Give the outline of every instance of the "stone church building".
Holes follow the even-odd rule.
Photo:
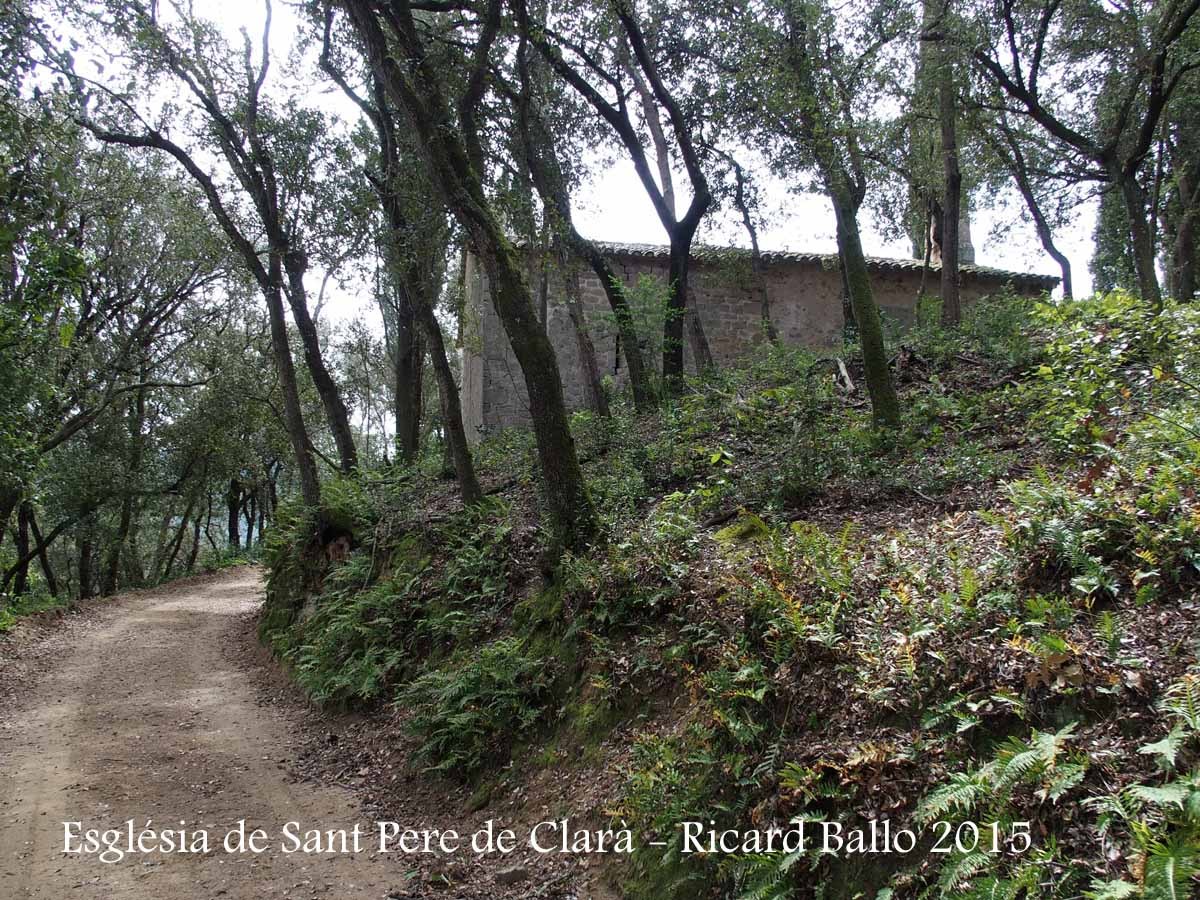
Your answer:
[[[464,423],[471,440],[503,427],[528,424],[527,397],[519,366],[489,296],[485,277],[474,259],[468,255],[464,304],[462,396]],[[841,343],[845,321],[843,283],[836,255],[769,251],[762,254],[772,322],[781,341],[818,350]],[[731,364],[766,339],[761,320],[761,294],[752,275],[748,250],[695,247],[689,274],[689,305],[699,317],[717,365]],[[587,389],[573,329],[563,297],[561,277],[550,275],[544,297],[546,327],[556,351],[568,407],[576,409],[587,407]],[[903,326],[911,322],[922,281],[923,261],[910,259],[869,258],[874,296],[885,318]],[[626,370],[610,308],[599,280],[588,266],[580,267],[582,301],[601,374],[611,377],[617,386],[624,384]],[[1058,278],[965,264],[960,269],[963,304],[1006,287],[1031,297],[1053,289]],[[613,269],[629,289],[635,288],[642,276],[653,276],[666,283],[668,264],[668,247],[642,244],[600,244]],[[936,264],[925,274],[926,293],[936,293],[940,281]],[[540,274],[531,258],[530,282],[537,297]],[[689,342],[685,339],[685,366],[693,370]]]

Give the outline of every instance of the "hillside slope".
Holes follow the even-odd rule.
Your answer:
[[[468,815],[533,822],[570,817],[574,827],[629,829],[633,852],[590,857],[587,879],[625,897],[1186,896],[1200,867],[1200,605],[1197,597],[1200,458],[1200,315],[1181,305],[1153,317],[1133,298],[1113,295],[1059,307],[1001,298],[977,305],[959,334],[920,325],[895,355],[906,415],[898,434],[874,432],[853,371],[797,351],[769,349],[742,369],[709,376],[654,420],[576,418],[575,430],[607,539],[588,554],[550,564],[541,558],[529,439],[514,432],[483,446],[479,457],[490,499],[463,512],[433,475],[417,471],[330,486],[332,514],[356,539],[348,559],[329,562],[300,537],[300,516],[274,534],[263,635],[314,699],[368,711],[372,740],[406,737],[386,753],[365,754],[385,786],[399,771],[422,772]],[[850,833],[883,824],[914,832],[911,852],[855,852]],[[804,821],[848,840],[833,854],[812,839],[802,851],[768,830],[796,834]]]

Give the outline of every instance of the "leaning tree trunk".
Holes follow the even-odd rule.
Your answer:
[[[552,345],[537,319],[514,249],[498,230],[493,233],[478,233],[475,241],[487,271],[495,305],[524,376],[542,476],[542,488],[551,521],[551,531],[558,546],[571,550],[580,549],[596,532],[595,514],[588,495],[570,429],[560,375]]]
[[[655,407],[655,395],[647,369],[632,312],[628,304],[623,285],[599,249],[592,242],[581,239],[574,241],[577,250],[589,263],[601,284],[614,317],[619,340],[626,362],[636,410],[640,413],[647,413]]]
[[[169,579],[171,571],[180,551],[190,518],[195,508],[197,499],[193,496],[189,501],[182,516],[162,572],[162,580]]]
[[[28,524],[35,546],[38,559],[49,590],[51,595],[57,597],[59,593],[59,587],[47,551],[47,543],[44,538],[37,523],[36,516],[32,504],[29,504],[28,513]]]
[[[303,417],[297,381],[285,320],[280,286],[278,260],[271,260],[271,275],[272,283],[264,293],[268,308],[273,352],[283,400],[284,425],[293,449],[303,502],[310,510],[319,510],[321,501],[320,482]]]
[[[876,423],[889,429],[899,427],[899,403],[892,379],[883,338],[880,316],[873,294],[870,278],[857,221],[857,210],[849,192],[833,188],[830,193],[837,221],[837,241],[846,279],[848,291],[862,349],[866,382],[872,405],[873,417]]]
[[[185,573],[191,573],[196,565],[201,543],[202,518],[198,515],[193,522],[193,533],[191,545],[185,569]]]
[[[1030,215],[1034,222],[1039,239],[1045,251],[1053,258],[1060,268],[1063,297],[1068,300],[1073,299],[1073,285],[1071,264],[1069,260],[1058,248],[1054,240],[1051,227],[1035,195],[1024,156],[1015,138],[1006,128],[1004,137],[1008,145],[1015,180]]]
[[[772,344],[778,343],[779,336],[772,319],[769,289],[765,263],[763,259],[758,239],[758,231],[752,216],[746,192],[746,177],[743,168],[732,156],[727,156],[728,161],[732,164],[735,177],[735,187],[734,204],[740,214],[751,245],[750,251],[751,273],[760,301],[760,316],[764,334]]]
[[[347,409],[338,388],[325,364],[316,327],[307,306],[307,297],[302,278],[307,265],[302,254],[294,251],[287,254],[284,261],[288,279],[288,288],[285,292],[293,313],[293,317],[303,345],[306,364],[325,411],[327,420],[338,451],[341,470],[349,474],[357,467],[358,461]]]

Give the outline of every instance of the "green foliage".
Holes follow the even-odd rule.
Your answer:
[[[454,654],[443,666],[424,673],[399,690],[396,701],[410,713],[406,726],[421,740],[417,756],[427,762],[429,770],[468,779],[489,763],[502,762],[513,741],[526,734],[541,721],[553,673],[553,661],[527,654],[518,639],[507,638]]]
[[[396,669],[404,662],[403,644],[394,638],[419,592],[418,575],[407,573],[368,585],[371,565],[370,557],[360,552],[335,569],[326,580],[312,615],[302,623],[298,643],[286,653],[300,685],[317,701],[370,701],[382,695]]]
[[[1047,301],[1031,299],[1005,290],[981,298],[963,309],[961,323],[956,328],[942,325],[940,298],[924,294],[918,303],[915,322],[898,340],[915,351],[920,356],[942,367],[961,354],[976,356],[1003,369],[1018,370],[1027,368],[1040,356],[1041,350],[1036,340],[1035,329],[1040,321],[1040,311]]]
[[[1037,381],[1027,392],[1038,407],[1037,423],[1062,451],[1086,466],[1076,480],[1043,472],[1009,487],[1013,508],[1006,530],[1007,542],[1033,577],[1052,580],[1087,600],[1127,594],[1144,603],[1194,582],[1200,569],[1197,553],[1200,510],[1193,499],[1200,480],[1200,431],[1195,428],[1200,409],[1200,391],[1193,385],[1200,358],[1196,351],[1200,320],[1193,310],[1168,305],[1162,316],[1153,317],[1127,295],[1111,294],[1088,306],[1077,304],[1047,313],[1056,327]]]
[[[71,607],[69,601],[62,597],[56,597],[41,589],[34,589],[20,596],[11,599],[0,593],[0,631],[0,636],[11,631],[22,619],[47,613],[58,613]]]
[[[434,656],[481,637],[496,627],[499,611],[508,602],[510,557],[508,544],[511,528],[507,507],[493,498],[452,516],[425,542],[409,532],[390,539],[386,545],[359,548],[343,563],[331,565],[313,557],[312,544],[291,544],[305,519],[290,520],[285,510],[283,523],[293,522],[291,530],[277,529],[268,543],[268,610],[280,595],[292,598],[293,618],[287,622],[273,618],[269,638],[293,667],[299,684],[315,699],[324,703],[367,704],[387,696],[402,673],[411,671],[423,657]],[[327,498],[343,503],[326,513],[363,530],[374,517],[366,495],[358,486],[327,492]]]
[[[561,592],[574,606],[583,612],[590,627],[600,632],[626,628],[663,615],[679,595],[681,585],[688,574],[691,562],[699,548],[699,535],[694,521],[686,509],[686,496],[673,495],[666,498],[641,526],[633,529],[620,539],[587,556],[567,556],[560,565]]]
[[[861,551],[855,544],[849,527],[834,537],[807,523],[797,522],[784,532],[774,533],[761,560],[752,570],[753,576],[742,583],[741,589],[747,594],[746,631],[752,641],[759,642],[776,664],[784,663],[810,644],[835,648],[843,639],[843,620],[854,600],[852,590],[854,571],[861,559]]]

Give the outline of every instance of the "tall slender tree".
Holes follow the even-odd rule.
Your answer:
[[[552,345],[540,323],[516,248],[507,236],[485,190],[484,154],[479,124],[479,105],[485,93],[502,12],[501,0],[488,0],[466,58],[457,61],[465,67],[464,85],[452,102],[447,73],[439,68],[431,43],[438,23],[414,15],[413,5],[405,0],[388,4],[371,0],[342,0],[341,7],[347,12],[375,76],[397,108],[402,110],[434,185],[482,261],[495,306],[522,371],[528,395],[553,543],[567,549],[578,549],[595,535],[596,521],[570,431],[559,370]]]

